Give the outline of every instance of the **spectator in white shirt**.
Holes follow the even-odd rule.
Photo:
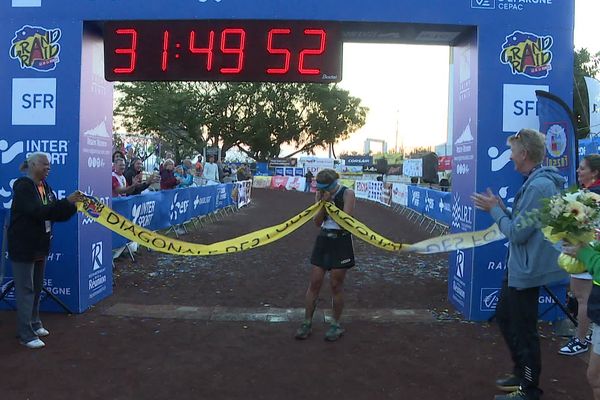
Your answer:
[[[207,180],[207,181],[211,181],[215,183],[219,183],[218,167],[214,162],[214,156],[210,155],[212,156],[208,156],[208,160],[206,164],[204,165],[203,174],[203,178]]]

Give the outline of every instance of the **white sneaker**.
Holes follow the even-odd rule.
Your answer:
[[[32,349],[36,349],[43,348],[45,345],[45,343],[39,339],[35,339],[28,342],[21,342],[23,341],[19,342],[26,347]]]
[[[37,336],[42,337],[48,336],[50,334],[49,331],[42,327],[34,331]]]

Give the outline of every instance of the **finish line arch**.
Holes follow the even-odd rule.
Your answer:
[[[535,90],[549,91],[570,102],[572,97],[574,0],[541,0],[534,2],[522,0],[424,0],[417,2],[410,0],[306,0],[294,2],[283,0],[173,0],[167,8],[163,0],[9,0],[0,5],[0,119],[0,207],[10,208],[12,181],[19,176],[18,166],[28,152],[43,151],[50,153],[53,169],[51,181],[59,196],[64,196],[77,188],[109,201],[112,139],[112,83],[105,80],[102,29],[115,21],[225,21],[243,23],[250,21],[319,21],[339,25],[340,41],[450,45],[452,49],[450,111],[454,161],[453,172],[453,232],[481,230],[490,224],[489,216],[475,211],[469,198],[472,193],[490,187],[509,202],[521,182],[509,161],[505,139],[522,127],[538,127]],[[48,283],[71,309],[81,312],[112,293],[111,234],[99,226],[87,223],[81,215],[69,223],[57,225],[47,272]],[[450,254],[449,299],[469,320],[487,319],[493,312],[504,266],[505,248],[502,244]],[[563,170],[572,180],[575,160],[574,147],[569,138],[565,152],[568,161]],[[395,74],[382,64],[370,74]],[[45,309],[56,310],[51,302],[44,302]]]

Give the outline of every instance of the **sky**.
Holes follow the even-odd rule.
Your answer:
[[[353,134],[350,138],[335,145],[336,154],[354,151],[363,154],[365,139],[387,140],[388,151],[403,145],[407,149],[422,146],[434,146],[446,142],[447,126],[449,59],[449,48],[444,46],[420,46],[346,43],[344,46],[343,77],[339,87],[350,91],[351,95],[361,98],[363,105],[370,108],[365,126]],[[585,47],[592,53],[600,52],[600,36],[597,32],[597,19],[600,14],[600,0],[576,0],[574,43],[577,49]],[[381,144],[373,143],[371,149],[375,152],[381,151]],[[327,156],[327,151],[318,151],[316,155]],[[378,60],[374,64],[371,60]]]

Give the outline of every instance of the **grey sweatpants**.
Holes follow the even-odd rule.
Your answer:
[[[38,338],[34,331],[42,327],[42,324],[39,315],[40,296],[42,290],[46,260],[25,263],[19,262],[12,262],[12,266],[15,285],[17,312],[17,333],[22,342],[28,342]]]

